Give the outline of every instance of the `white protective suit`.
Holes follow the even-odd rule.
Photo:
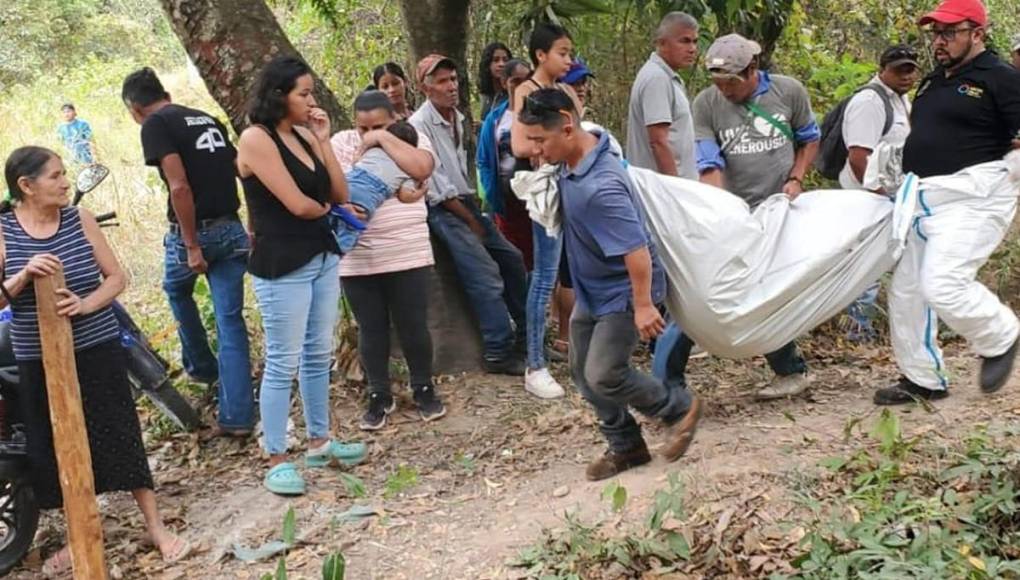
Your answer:
[[[667,305],[680,326],[706,351],[738,359],[772,352],[839,313],[885,272],[890,271],[907,245],[908,258],[897,270],[899,300],[893,306],[894,340],[905,374],[925,387],[932,382],[917,380],[940,362],[933,340],[925,340],[925,329],[932,326],[937,312],[960,333],[974,340],[978,354],[1002,354],[1016,336],[1016,318],[973,278],[977,270],[1000,241],[1013,215],[1018,187],[1009,182],[1004,161],[977,166],[954,176],[921,180],[909,175],[892,199],[862,191],[833,190],[804,193],[792,204],[782,193],[768,198],[752,214],[743,199],[708,185],[633,167],[629,169],[669,282]],[[531,209],[559,207],[557,203],[532,198],[558,195],[554,171],[516,173],[511,188]],[[924,293],[951,278],[966,289],[967,300],[952,292],[952,302],[941,292]],[[956,240],[953,250],[930,247],[936,229],[941,239]],[[558,224],[556,215],[531,215],[534,220],[545,225]],[[971,321],[986,325],[998,320],[998,330],[970,328]],[[935,301],[934,314],[923,307],[927,299]],[[931,229],[927,246],[917,235]],[[953,228],[953,220],[965,220],[963,227]],[[908,304],[911,280],[916,288]]]
[[[981,164],[950,175],[922,179],[918,196],[919,210],[915,216],[904,254],[895,269],[889,292],[889,306],[893,348],[899,368],[907,378],[920,386],[931,389],[946,389],[948,377],[937,340],[939,317],[958,334],[966,338],[975,354],[987,357],[1002,355],[1020,336],[1020,322],[1015,314],[986,287],[976,280],[977,272],[1004,238],[1015,214],[1020,184],[1016,180],[1020,173],[1020,155],[1020,151],[1007,157],[1007,161]]]

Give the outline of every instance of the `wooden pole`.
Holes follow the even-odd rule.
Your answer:
[[[73,337],[69,318],[57,314],[57,290],[66,287],[62,268],[52,275],[34,280],[40,336],[54,443],[68,531],[68,538],[75,580],[107,580],[108,575],[104,557],[103,532],[96,499],[90,450],[83,411],[75,359]]]

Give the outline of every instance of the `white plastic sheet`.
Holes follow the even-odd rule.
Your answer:
[[[916,179],[908,180],[894,199],[862,191],[831,190],[805,193],[792,203],[782,194],[770,197],[751,213],[743,200],[721,189],[690,180],[665,176],[633,167],[630,171],[669,281],[667,304],[676,321],[702,348],[716,355],[739,358],[775,351],[798,336],[818,326],[843,309],[894,264],[909,226],[916,192]],[[893,212],[898,207],[902,219],[892,220]]]
[[[703,349],[720,356],[742,358],[772,352],[828,320],[849,305],[901,257],[911,228],[931,209],[918,206],[919,192],[928,184],[926,204],[951,209],[954,204],[971,204],[1009,185],[1002,177],[1011,166],[1014,179],[1020,178],[1020,154],[1013,154],[1004,162],[988,163],[953,176],[921,180],[909,174],[892,198],[863,191],[827,190],[804,193],[791,203],[782,193],[772,196],[751,212],[743,199],[715,187],[630,166],[629,170],[668,279],[667,306],[680,325]],[[558,207],[554,172],[517,172],[511,187],[530,209]],[[559,217],[532,212],[532,219],[540,223],[552,223]]]

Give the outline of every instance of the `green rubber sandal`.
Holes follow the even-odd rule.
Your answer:
[[[307,467],[325,467],[334,461],[337,461],[344,465],[351,466],[361,463],[367,457],[367,447],[363,442],[349,443],[341,443],[331,439],[329,443],[318,449],[313,453],[306,453],[305,458],[305,463]]]
[[[267,473],[264,479],[264,484],[266,488],[274,494],[283,495],[303,495],[306,489],[304,480],[293,463],[285,462],[272,467]]]

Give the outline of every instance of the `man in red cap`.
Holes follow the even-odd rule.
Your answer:
[[[475,191],[475,179],[469,172],[463,114],[457,110],[459,87],[456,63],[443,55],[431,54],[422,59],[417,66],[417,82],[427,98],[409,120],[416,130],[431,141],[436,160],[427,195],[429,229],[449,250],[461,283],[477,318],[484,348],[483,365],[488,373],[522,376],[526,373],[521,346],[524,342],[526,319],[525,305],[527,292],[526,272],[521,252],[506,240],[489,218],[481,212]]]
[[[874,400],[879,405],[907,404],[918,399],[935,400],[947,397],[948,377],[937,342],[937,323],[940,318],[965,339],[982,360],[980,387],[986,393],[998,392],[1010,376],[1020,344],[1020,319],[975,278],[980,267],[1001,242],[1015,211],[1015,201],[1005,205],[976,191],[973,203],[951,207],[926,205],[923,188],[919,197],[925,215],[918,218],[909,244],[894,274],[889,294],[892,343],[902,378],[893,386],[877,390]],[[902,168],[923,178],[956,173],[966,168],[1000,160],[1012,149],[1020,127],[1020,74],[985,47],[987,14],[980,0],[946,0],[919,20],[932,39],[933,54],[939,66],[920,84],[911,115],[911,132],[905,144]]]

